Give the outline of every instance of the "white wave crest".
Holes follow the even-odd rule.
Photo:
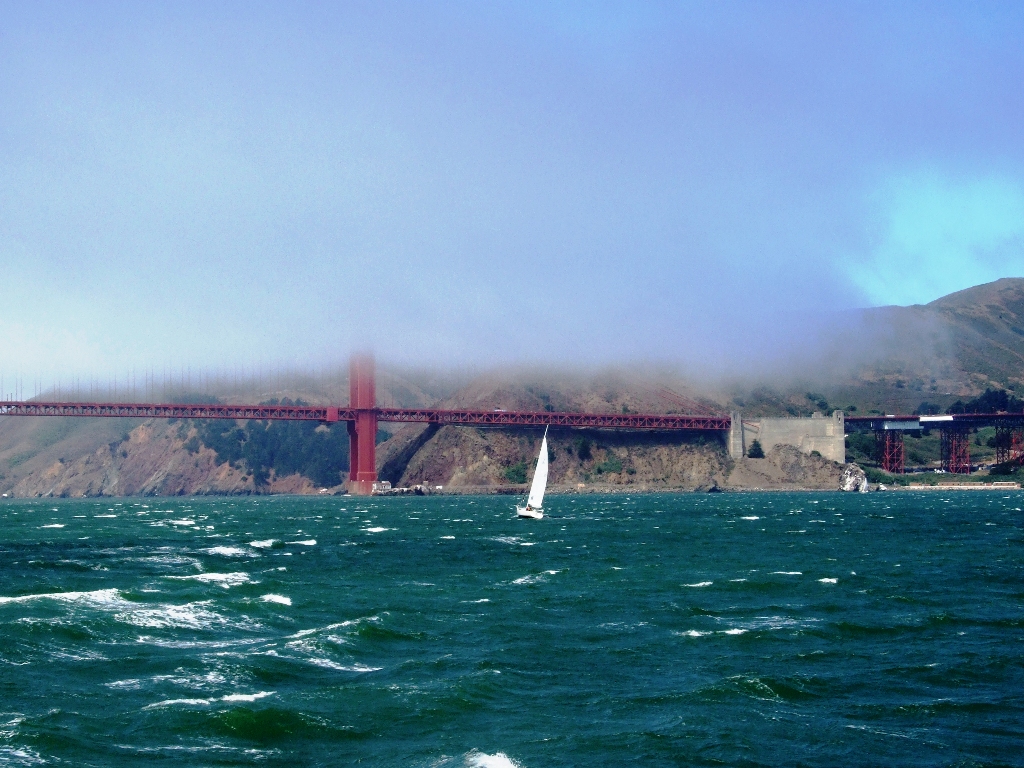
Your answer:
[[[499,752],[492,754],[488,754],[475,750],[466,755],[465,760],[465,765],[469,768],[520,768],[519,764],[511,759],[504,752]]]
[[[289,606],[293,603],[290,598],[285,596],[274,594],[266,594],[260,597],[262,601],[276,603]]]
[[[253,556],[249,551],[239,547],[227,546],[217,546],[205,550],[206,553],[213,555],[217,555],[229,557],[244,556]]]
[[[22,603],[37,600],[54,600],[64,602],[79,602],[97,607],[107,605],[112,605],[118,602],[128,603],[120,595],[117,589],[104,589],[87,592],[68,592],[48,593],[10,597],[0,596],[0,604],[11,603]]]
[[[709,586],[713,584],[713,581],[704,581],[699,583],[688,584],[682,585],[684,586],[694,588],[700,588]]]
[[[189,706],[209,706],[218,702],[252,702],[273,695],[274,691],[264,691],[251,694],[231,694],[217,698],[199,698],[177,699],[166,700],[147,705],[142,709],[146,710],[176,705]]]
[[[204,573],[186,576],[167,576],[164,578],[175,580],[181,580],[198,581],[206,583],[216,583],[226,589],[235,586],[252,582],[249,574],[242,572],[234,572],[232,573]]]
[[[362,530],[368,533],[378,533],[387,531],[392,529],[386,527],[382,527],[376,526],[378,527],[369,527]]]
[[[379,623],[381,620],[379,616],[374,615],[366,617],[361,617],[331,624],[324,627],[302,630],[288,636],[289,639],[294,639],[306,637],[314,634],[332,631],[336,629],[354,626],[358,626],[364,623]]]
[[[383,667],[371,667],[363,664],[343,665],[322,657],[312,657],[305,660],[314,665],[323,668],[346,672],[365,673],[381,671]]]
[[[139,627],[152,629],[173,628],[183,628],[199,630],[225,626],[232,623],[225,617],[208,608],[210,601],[205,601],[180,605],[166,604],[151,606],[141,606],[124,600],[126,609],[114,615],[116,620]]]
[[[26,748],[21,748],[4,746],[0,746],[0,765],[24,766],[37,765],[42,765],[47,762],[36,751]]]
[[[221,697],[220,701],[233,702],[250,702],[275,694],[274,690],[269,692],[260,692],[253,694],[231,694]]]
[[[296,541],[287,542],[290,544],[306,546],[315,546],[317,543],[315,539],[310,539],[306,540]],[[385,528],[381,530],[386,530]]]
[[[796,571],[775,571],[771,574],[778,575],[802,575],[802,572]]]
[[[837,578],[822,578],[818,580],[818,581],[822,583],[832,584],[836,584],[838,580]]]
[[[66,525],[57,523],[58,524],[49,524],[40,526],[41,529],[57,529],[64,528]]]
[[[113,620],[138,627],[155,629],[170,628],[181,628],[197,630],[226,626],[232,622],[209,608],[210,602],[206,601],[183,604],[155,604],[139,603],[123,598],[118,590],[112,588],[87,592],[69,592],[49,593],[11,597],[0,597],[0,605],[7,603],[24,603],[37,600],[50,600],[65,603],[72,607],[113,613]],[[243,621],[240,626],[252,624]]]
[[[259,549],[271,548],[276,543],[276,539],[269,539],[265,540],[261,540],[250,542],[249,546]]]
[[[546,576],[554,575],[560,572],[557,570],[549,570],[539,574],[532,574],[513,580],[512,584],[523,585],[541,582],[546,580]]]

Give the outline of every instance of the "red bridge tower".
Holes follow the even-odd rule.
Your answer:
[[[349,492],[355,495],[370,495],[377,477],[375,462],[375,452],[377,425],[374,358],[369,354],[352,355],[350,363],[350,408],[355,411],[354,420],[348,422],[348,430],[350,437],[350,461]]]

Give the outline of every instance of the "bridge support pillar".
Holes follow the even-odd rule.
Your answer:
[[[877,430],[876,433],[882,470],[891,474],[904,474],[904,435],[902,430]]]
[[[969,474],[971,470],[969,451],[969,441],[970,429],[965,427],[954,427],[941,429],[941,456],[942,468],[952,474]]]
[[[996,449],[996,464],[1002,464],[1011,463],[1020,464],[1024,455],[1024,429],[1018,426],[1001,426],[996,428],[994,445]]]
[[[353,355],[350,362],[350,407],[356,410],[355,420],[347,422],[350,439],[350,472],[348,486],[350,493],[354,495],[370,495],[377,479],[375,453],[377,424],[374,361],[371,355]]]

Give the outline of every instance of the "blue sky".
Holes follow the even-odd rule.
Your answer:
[[[0,263],[5,269],[0,368],[29,374],[60,370],[83,373],[168,364],[313,366],[343,360],[352,348],[374,347],[383,358],[425,364],[659,361],[698,367],[757,352],[764,328],[794,328],[814,313],[863,306],[917,303],[997,277],[1024,275],[1024,7],[1017,3],[186,3],[0,3]]]

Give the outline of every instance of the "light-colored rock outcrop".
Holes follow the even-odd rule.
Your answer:
[[[868,491],[868,481],[865,472],[856,463],[851,463],[846,465],[841,476],[839,486],[839,491],[850,492],[859,492],[863,493]]]

